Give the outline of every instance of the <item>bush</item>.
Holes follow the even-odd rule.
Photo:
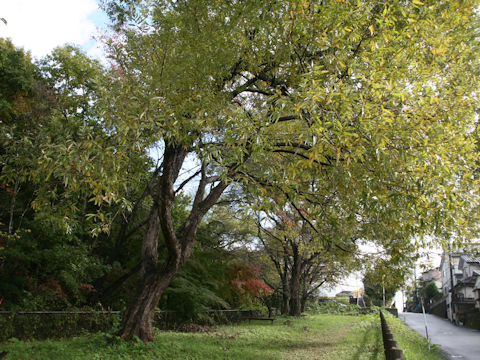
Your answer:
[[[377,312],[374,308],[362,307],[357,305],[340,303],[333,300],[317,303],[310,303],[306,305],[306,309],[309,313],[328,314],[336,314],[355,315],[373,313]]]
[[[13,338],[24,340],[56,338],[68,338],[86,332],[109,331],[119,324],[121,314],[117,313],[86,311],[80,311],[76,312],[10,312],[0,313],[0,342]]]

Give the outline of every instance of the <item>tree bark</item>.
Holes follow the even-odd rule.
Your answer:
[[[206,185],[212,182],[206,176],[205,165],[202,165],[202,174],[192,206],[190,213],[184,224],[175,230],[174,226],[172,212],[175,196],[174,185],[188,150],[181,146],[170,146],[166,144],[162,168],[163,172],[158,182],[156,192],[153,196],[153,202],[142,244],[140,280],[137,294],[124,315],[120,336],[125,339],[131,339],[137,336],[146,343],[154,340],[153,322],[155,313],[155,309],[164,291],[189,258],[193,252],[197,229],[203,217],[217,201],[227,186],[226,182],[221,181],[211,188],[210,192],[205,196]],[[167,257],[163,264],[158,264],[158,241],[160,232],[163,236]]]
[[[288,280],[288,257],[285,253],[284,256],[284,261],[283,272],[280,272],[280,275],[282,283],[282,303],[281,314],[284,315],[288,315],[289,313],[290,291]]]
[[[289,315],[294,316],[300,316],[300,288],[301,266],[301,258],[298,250],[298,246],[292,243],[292,248],[293,258],[291,274],[290,285],[290,304]]]
[[[125,339],[130,339],[137,337],[146,343],[154,340],[153,324],[155,313],[155,309],[163,292],[168,286],[175,275],[176,271],[167,272],[160,274],[148,274],[142,281],[139,292],[130,306],[124,316],[122,327],[121,337]]]
[[[142,242],[142,259],[140,271],[140,281],[137,293],[126,312],[122,322],[122,330],[120,336],[126,339],[130,339],[136,336],[146,342],[153,341],[154,337],[153,326],[154,314],[156,306],[164,289],[166,288],[175,274],[174,267],[167,269],[163,272],[157,271],[158,249],[158,240],[160,233],[160,221],[158,211],[158,203],[154,202],[149,216],[148,227]]]

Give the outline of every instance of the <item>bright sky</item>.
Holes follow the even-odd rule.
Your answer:
[[[11,39],[15,46],[22,47],[30,52],[36,58],[47,55],[56,47],[69,43],[79,46],[95,57],[101,57],[101,51],[96,45],[93,36],[98,34],[97,27],[105,27],[107,18],[99,8],[96,0],[0,0],[0,18],[6,19],[7,25],[0,21],[0,37]]]

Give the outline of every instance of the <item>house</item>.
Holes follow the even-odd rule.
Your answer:
[[[453,314],[452,289],[456,284],[458,278],[461,277],[462,273],[458,266],[460,254],[452,253],[444,254],[443,253],[441,261],[440,268],[442,279],[442,293],[445,298],[447,313],[447,318],[452,322],[454,318]]]
[[[354,292],[352,291],[342,291],[338,293],[337,292],[336,297],[343,297],[354,298]]]
[[[475,307],[478,291],[473,290],[477,287],[477,281],[480,276],[480,257],[477,257],[462,253],[443,254],[440,267],[442,278],[442,291],[446,301],[447,313],[448,319],[458,324],[464,322],[465,315],[475,310]]]
[[[477,277],[474,288],[476,302],[475,303],[475,307],[478,309],[480,309],[480,277]]]
[[[442,274],[439,267],[437,268],[433,268],[426,271],[422,273],[421,277],[421,281],[425,284],[432,282],[434,282],[438,289],[442,289]]]
[[[475,302],[476,295],[474,290],[477,280],[480,276],[480,257],[474,257],[466,255],[462,255],[459,259],[458,267],[462,270],[462,277],[458,281],[458,282],[455,286],[455,294],[461,299],[469,299]]]

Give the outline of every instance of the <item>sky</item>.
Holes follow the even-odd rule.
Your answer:
[[[21,47],[31,52],[32,56],[37,59],[48,54],[56,47],[61,46],[67,43],[79,46],[91,56],[98,58],[102,58],[102,51],[93,37],[99,34],[98,29],[106,28],[107,17],[99,8],[96,0],[0,0],[0,18],[6,19],[7,25],[0,21],[0,37],[11,39],[15,46]]]

